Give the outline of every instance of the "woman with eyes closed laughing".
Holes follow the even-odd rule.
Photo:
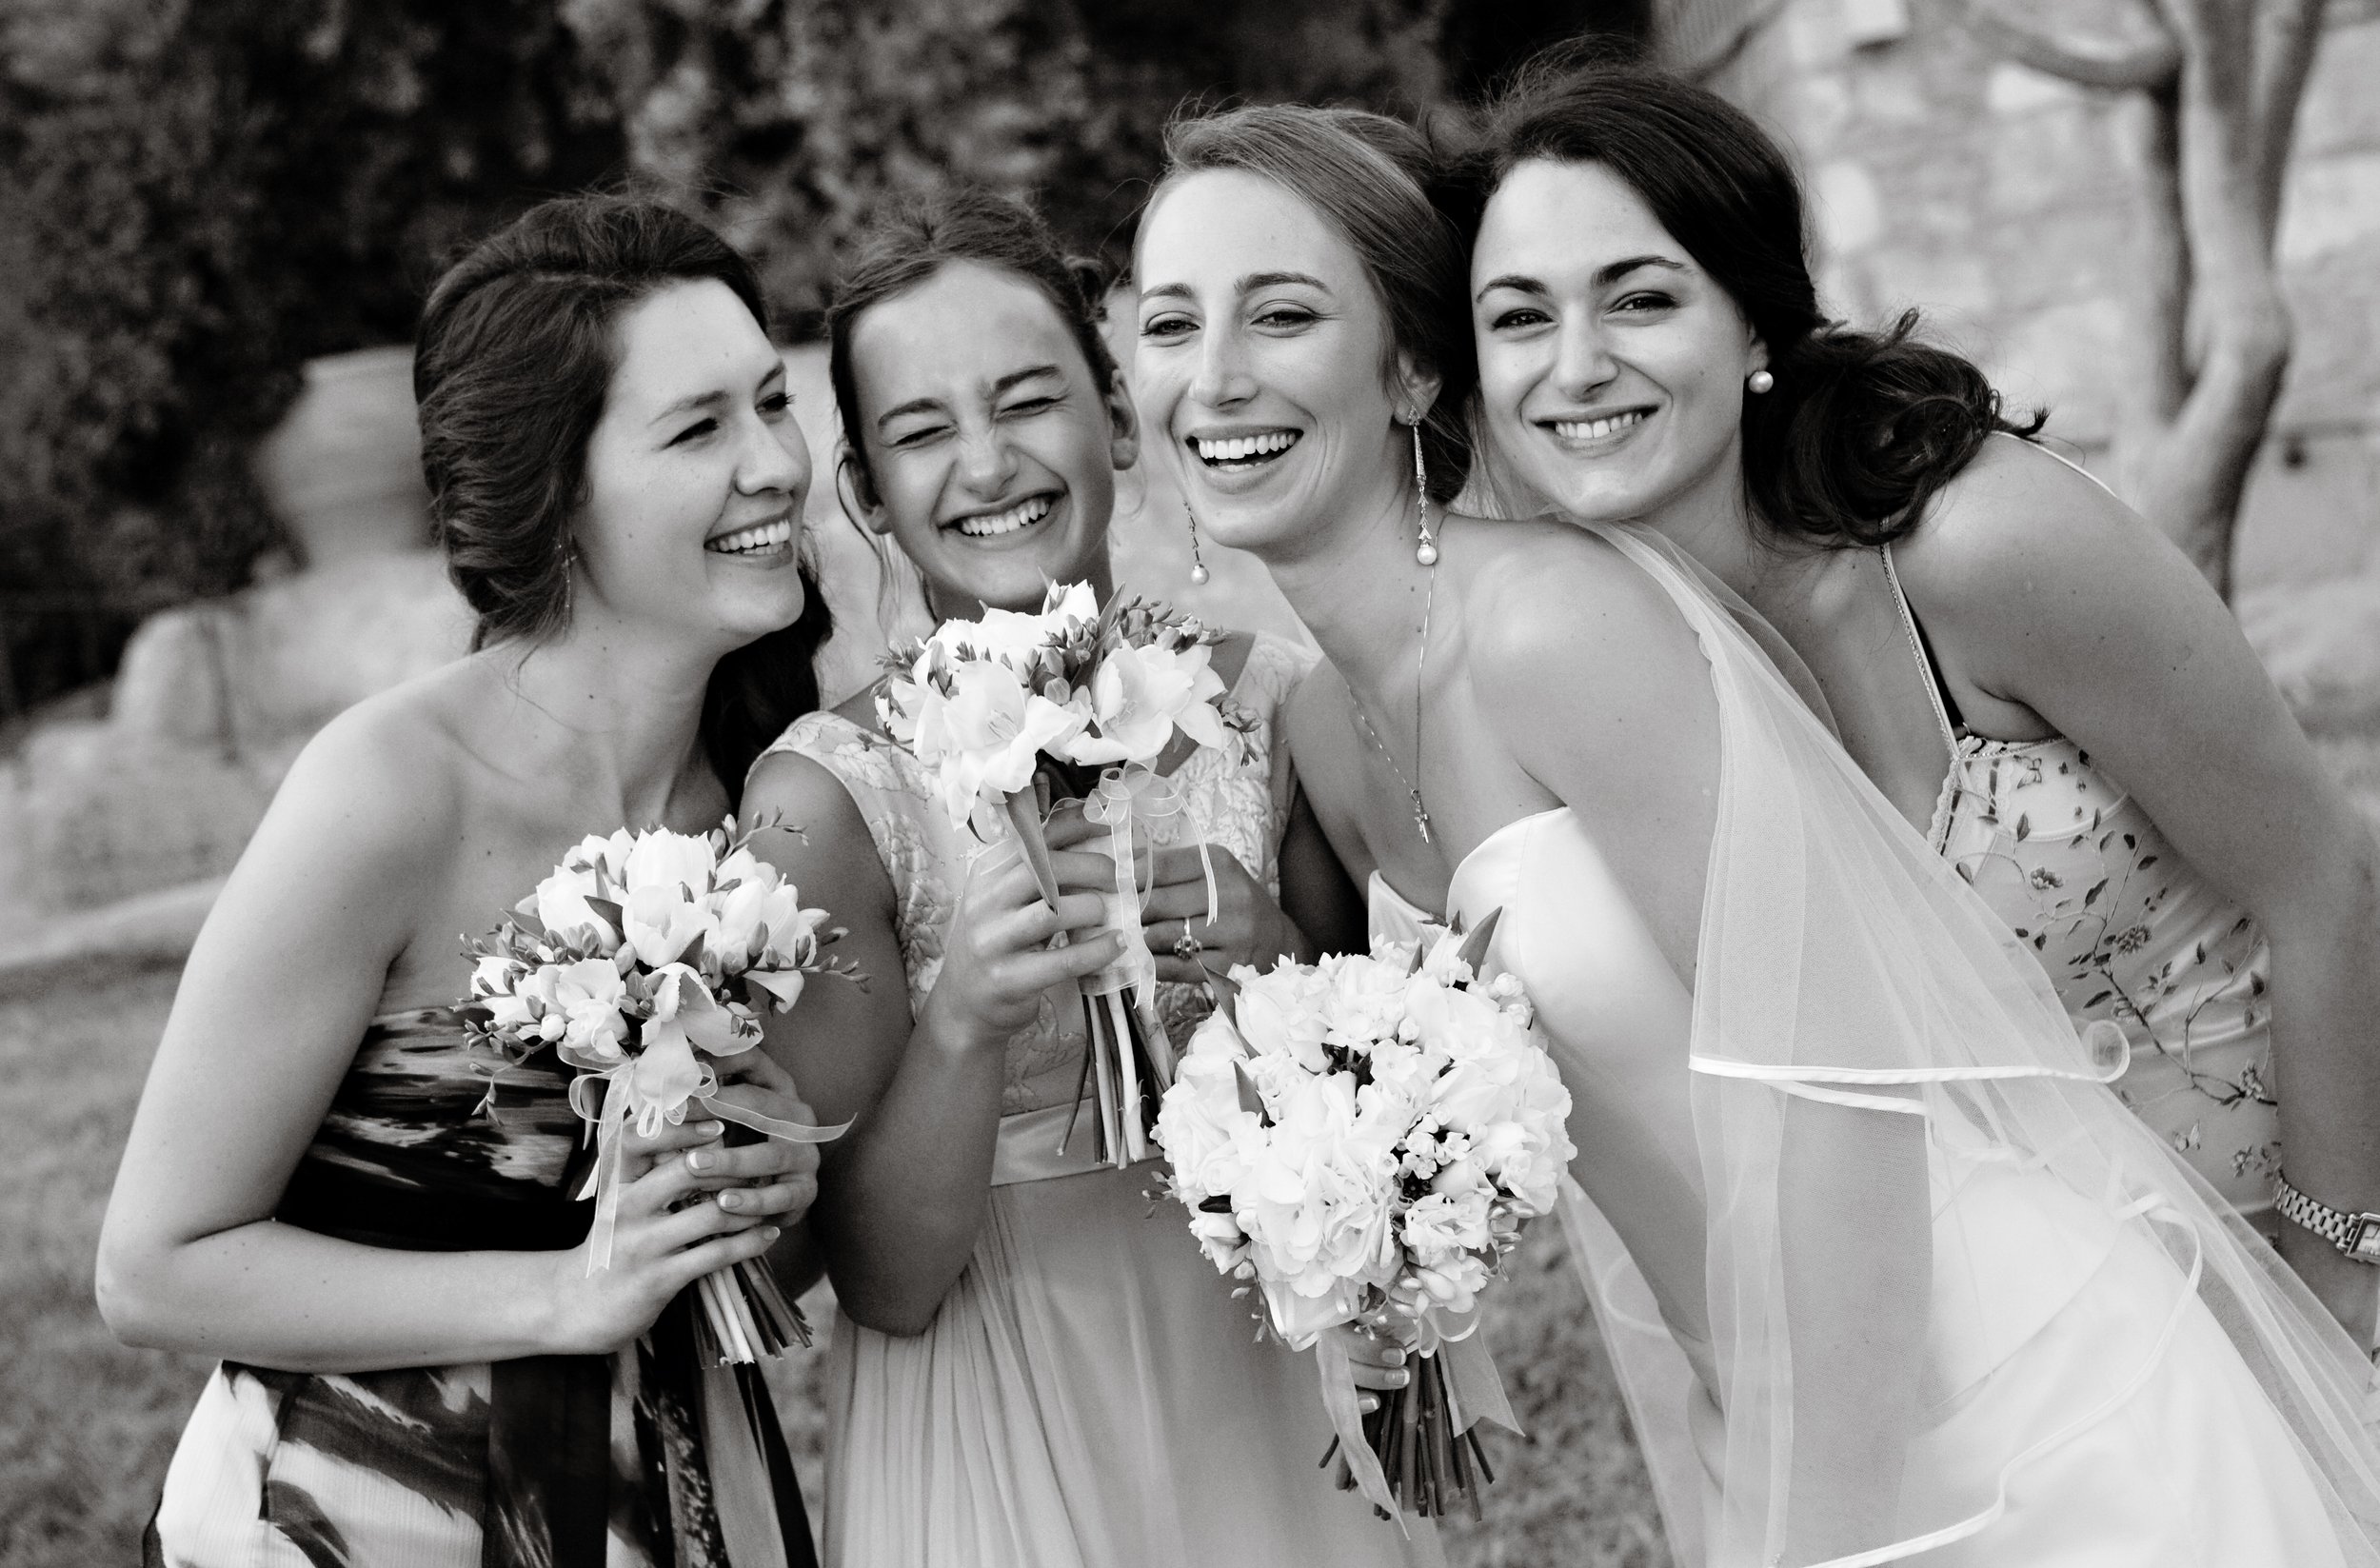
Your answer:
[[[1465,479],[1473,340],[1461,238],[1426,191],[1439,167],[1409,127],[1354,111],[1263,106],[1179,122],[1135,244],[1140,335],[1133,388],[1153,445],[1178,464],[1200,526],[1261,558],[1326,656],[1290,701],[1294,758],[1342,865],[1368,880],[1375,928],[1497,920],[1487,962],[1520,980],[1571,1096],[1573,1247],[1605,1266],[1589,1287],[1646,1326],[1614,1339],[1677,1561],[1700,1568],[1858,1568],[1908,1559],[1947,1568],[2292,1565],[2380,1562],[2380,1445],[2362,1422],[2370,1368],[2301,1284],[2109,1090],[2127,1050],[2112,1022],[2080,1036],[2036,962],[1863,775],[1813,707],[1807,671],[1678,549],[1649,529],[1468,517],[1446,508]],[[1563,443],[1625,443],[1633,406],[1563,407]],[[1655,263],[1605,282],[1651,294],[1676,270]],[[1709,370],[1678,381],[1678,402],[1718,395]],[[1664,405],[1636,427],[1662,457]]]
[[[1049,834],[1064,895],[1048,909],[1008,839],[988,850],[950,823],[915,757],[881,734],[869,692],[795,724],[752,772],[746,804],[805,824],[807,839],[762,844],[848,930],[839,949],[883,981],[867,991],[814,986],[770,1036],[823,1114],[859,1119],[823,1164],[816,1224],[840,1303],[828,1385],[827,1561],[887,1568],[1071,1568],[1413,1563],[1440,1560],[1426,1525],[1405,1538],[1316,1465],[1331,1436],[1309,1361],[1262,1341],[1186,1229],[1150,1217],[1153,1163],[1117,1171],[1094,1158],[1088,1118],[1075,1119],[1085,1044],[1072,982],[1114,956],[1114,938],[1090,935],[1114,870],[1083,848],[1087,824],[1061,806]],[[1029,208],[963,189],[886,220],[867,238],[830,307],[830,374],[847,440],[840,479],[846,510],[916,564],[937,617],[1041,608],[1048,583],[1087,582],[1108,598],[1107,536],[1118,471],[1135,462],[1140,427],[1099,327],[1098,290]],[[1202,964],[1270,963],[1360,939],[1360,914],[1297,792],[1273,721],[1312,656],[1279,639],[1231,635],[1215,663],[1251,728],[1241,756],[1204,746],[1163,760],[1219,874],[1220,910],[1210,924],[1201,859],[1187,841],[1154,853],[1144,920],[1160,970],[1159,1009],[1180,1044],[1207,1005]],[[1051,952],[996,953],[993,937],[1065,930],[1076,940]],[[1406,1374],[1382,1364],[1363,1380],[1392,1387]]]

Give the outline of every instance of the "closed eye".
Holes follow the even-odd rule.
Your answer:
[[[1003,417],[1029,417],[1057,407],[1062,400],[1056,396],[1041,396],[1016,401],[1002,407],[1000,411]]]
[[[705,417],[688,425],[670,439],[667,445],[673,447],[704,437],[716,431],[719,427],[716,418]]]
[[[950,427],[945,424],[909,428],[888,436],[885,443],[887,447],[894,448],[910,448],[922,446],[947,433]]]
[[[1282,305],[1269,308],[1254,318],[1255,325],[1284,330],[1294,330],[1312,325],[1320,318],[1317,313],[1299,307]]]
[[[781,390],[764,398],[759,407],[764,415],[773,415],[783,413],[790,409],[795,400],[792,393]]]

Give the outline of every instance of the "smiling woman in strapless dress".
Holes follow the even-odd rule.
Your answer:
[[[1973,1567],[2380,1563],[2380,1449],[2361,1423],[2367,1365],[2309,1292],[2108,1089],[2129,1049],[2112,1024],[2080,1038],[2034,960],[1869,782],[1698,568],[1649,532],[1449,516],[1438,503],[1462,481],[1459,408],[1468,363],[1461,302],[1513,282],[1463,279],[1458,247],[1422,192],[1423,150],[1401,126],[1351,112],[1262,107],[1180,123],[1139,237],[1139,402],[1158,447],[1175,453],[1202,527],[1260,556],[1326,654],[1289,705],[1295,762],[1343,864],[1373,882],[1379,919],[1437,911],[1474,927],[1501,911],[1489,960],[1521,978],[1572,1097],[1580,1220],[1604,1228],[1667,1355],[1662,1379],[1632,1388],[1679,1559],[1727,1568],[1857,1568],[1913,1557]],[[1740,379],[1700,378],[1658,442],[1681,473],[1707,474],[1733,439]],[[1375,224],[1352,191],[1409,191],[1397,222]],[[1680,290],[1686,264],[1667,251],[1636,264]],[[1750,336],[1729,327],[1696,345],[1750,356]],[[1547,431],[1560,441],[1608,441],[1616,427]]]

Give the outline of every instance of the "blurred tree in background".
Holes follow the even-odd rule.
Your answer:
[[[841,248],[884,199],[960,179],[1037,196],[1076,244],[1116,253],[1156,162],[1162,123],[1186,98],[1345,101],[1413,113],[1471,92],[1540,43],[1591,30],[1641,36],[1648,0],[1515,0],[1490,8],[1441,0],[0,0],[0,711],[104,677],[136,617],[162,605],[239,586],[277,537],[247,466],[250,445],[285,412],[307,357],[408,337],[426,284],[453,248],[546,194],[634,175],[703,210],[757,258],[791,329],[815,319]]]

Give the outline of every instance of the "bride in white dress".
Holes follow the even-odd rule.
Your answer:
[[[1441,910],[1473,924],[1501,909],[1493,960],[1523,979],[1574,1097],[1575,1176],[1664,1328],[1674,1377],[1632,1389],[1653,1453],[1679,1559],[1716,1564],[2322,1564],[2380,1562],[2380,1453],[2363,1423],[2366,1363],[2293,1276],[2105,1088],[2125,1056],[2112,1031],[2079,1041],[2039,967],[1856,769],[1775,663],[1673,546],[1626,529],[1474,522],[1434,505],[1459,485],[1468,313],[1459,258],[1420,192],[1422,149],[1401,126],[1344,111],[1257,108],[1179,124],[1137,244],[1140,341],[1134,387],[1152,442],[1177,456],[1201,526],[1261,556],[1328,657],[1290,704],[1296,763],[1343,863],[1372,881],[1380,920]]]

